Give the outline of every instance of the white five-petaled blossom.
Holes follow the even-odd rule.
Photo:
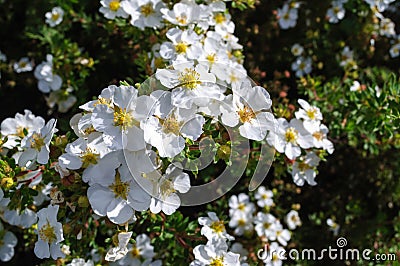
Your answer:
[[[304,50],[303,46],[301,46],[301,45],[297,43],[295,44],[291,47],[291,51],[294,56],[301,56],[303,54]]]
[[[171,104],[171,99],[172,97],[170,92],[161,92],[157,103],[160,107],[155,111],[154,116],[150,116],[147,120],[141,122],[141,127],[144,131],[144,138],[146,142],[157,148],[158,152],[161,157],[173,157],[180,153],[185,148],[185,138],[188,138],[194,141],[198,139],[203,132],[202,127],[205,122],[204,117],[196,113],[194,108],[190,109],[176,108]],[[158,91],[152,94],[157,94],[160,92]]]
[[[307,152],[306,156],[302,157],[301,157],[294,162],[292,169],[292,175],[294,183],[299,186],[303,186],[306,181],[309,185],[314,185],[318,184],[314,180],[316,176],[316,168],[318,165],[321,159],[313,152]]]
[[[263,88],[259,86],[251,87],[251,85],[243,85],[240,89],[234,90],[234,93],[232,97],[227,97],[225,101],[226,105],[221,105],[221,110],[222,114],[221,119],[222,123],[230,127],[234,127],[240,124],[239,131],[242,136],[246,138],[259,141],[265,138],[267,131],[274,131],[276,121],[273,115],[268,111],[271,106],[271,101],[268,92]]]
[[[102,0],[101,2],[100,0],[101,6],[99,10],[99,11],[104,14],[104,18],[105,17],[108,19],[114,19],[117,17],[127,18],[129,16],[128,15],[123,9],[121,5],[121,1],[119,0]]]
[[[340,1],[333,1],[330,8],[327,11],[326,15],[330,23],[337,23],[344,18],[345,14],[345,9],[344,9],[342,1],[338,0]]]
[[[238,196],[234,195],[230,197],[229,202],[229,207],[230,207],[229,211],[229,215],[232,216],[236,214],[236,213],[240,213],[248,215],[252,215],[252,214],[255,210],[255,208],[254,203],[251,202],[249,196],[244,193],[240,193]]]
[[[332,219],[330,218],[329,217],[326,221],[327,225],[329,226],[329,230],[333,232],[334,236],[337,236],[338,234],[340,229],[340,225]]]
[[[22,57],[19,61],[14,63],[13,66],[15,72],[17,73],[28,72],[32,70],[33,68],[33,62],[27,57]]]
[[[150,206],[150,211],[154,213],[158,213],[161,211],[168,215],[170,215],[176,211],[179,207],[181,203],[181,200],[176,192],[185,193],[189,191],[190,187],[190,179],[188,174],[182,172],[182,170],[171,163],[166,170],[164,175],[161,175],[156,181],[154,185],[154,194]]]
[[[292,210],[286,215],[285,220],[287,225],[290,230],[293,230],[302,225],[302,224],[301,220],[297,211],[293,210]]]
[[[229,227],[234,228],[234,234],[238,236],[242,236],[244,234],[248,232],[252,232],[254,227],[253,224],[253,217],[252,213],[233,212],[230,216]]]
[[[229,235],[226,231],[224,221],[221,221],[214,212],[208,212],[208,217],[199,217],[198,220],[199,224],[203,226],[201,230],[201,234],[205,236],[209,241],[214,240],[233,240],[234,238],[233,236]]]
[[[281,8],[279,8],[277,13],[278,21],[280,28],[285,29],[291,28],[296,26],[298,17],[298,12],[297,8],[293,8],[288,5],[290,4],[286,4]]]
[[[332,154],[334,150],[334,146],[333,144],[327,137],[329,130],[324,124],[320,124],[319,127],[310,129],[306,128],[306,130],[310,132],[313,138],[313,145],[314,147],[319,149],[321,148],[325,150],[330,154]]]
[[[379,33],[381,36],[385,36],[389,38],[396,36],[395,25],[393,21],[391,19],[387,18],[384,18],[380,20]]]
[[[273,201],[273,193],[271,190],[267,190],[264,186],[260,186],[257,190],[255,194],[255,197],[257,201],[257,205],[260,207],[268,207],[273,206],[274,202]]]
[[[58,112],[63,113],[65,113],[71,109],[72,107],[77,101],[77,97],[71,94],[74,90],[70,87],[64,90],[52,91],[51,91],[48,97],[46,95],[45,98],[46,102],[49,108],[53,109],[57,104],[58,106]]]
[[[160,9],[164,7],[164,3],[160,0],[130,0],[126,1],[122,1],[121,6],[124,11],[132,17],[130,23],[134,26],[138,27],[139,29],[143,30],[147,27],[154,28],[158,28],[162,25],[161,21],[162,19]]]
[[[123,266],[128,265],[141,266],[139,265],[148,266],[161,266],[163,263],[159,260],[153,261],[152,260],[156,254],[154,251],[154,247],[150,244],[151,239],[145,234],[141,234],[136,237],[135,245],[128,243],[127,247],[128,251],[126,255],[122,259],[117,261],[114,265],[118,265]]]
[[[305,58],[305,57],[300,56],[296,58],[296,60],[292,63],[291,67],[294,72],[295,70],[295,72],[296,77],[303,77],[303,76],[311,73],[312,69],[312,59],[309,57]]]
[[[190,2],[186,3],[176,3],[170,11],[168,8],[162,8],[161,11],[162,15],[163,13],[163,18],[170,22],[171,23],[180,26],[186,26],[194,22],[198,19],[201,14],[201,10],[198,5],[193,2]]]
[[[7,262],[11,260],[14,256],[14,248],[17,244],[18,241],[16,237],[12,232],[8,231],[5,230],[3,225],[0,221],[0,261],[5,262]]]
[[[207,66],[199,64],[194,67],[192,63],[185,63],[174,65],[174,70],[162,69],[158,69],[155,74],[157,79],[159,79],[162,85],[172,90],[171,93],[171,104],[176,107],[191,109],[193,103],[199,106],[206,106],[212,98],[213,99],[222,100],[224,91],[216,83],[216,78],[214,74],[210,73]]]
[[[21,141],[25,136],[25,134],[29,134],[33,132],[38,131],[45,125],[45,121],[42,117],[33,115],[30,110],[24,110],[24,114],[17,113],[14,118],[7,118],[1,122],[1,135],[7,136],[8,140],[2,146],[10,149],[13,148],[19,144],[18,141]]]
[[[126,164],[122,164],[115,172],[112,176],[95,177],[95,182],[88,188],[87,195],[93,210],[98,216],[107,216],[114,224],[123,224],[137,218],[134,215],[135,211],[143,211],[148,209],[150,205],[151,199],[150,195],[145,191],[151,191],[152,185],[150,181],[139,177],[133,177]]]
[[[57,216],[59,208],[59,205],[51,206],[51,205],[46,208],[41,209],[38,213],[39,220],[38,223],[38,240],[35,244],[34,252],[37,257],[42,259],[51,257],[55,260],[58,258],[64,258],[65,254],[61,250],[60,242],[64,241],[63,234],[63,230],[61,222],[57,222]]]
[[[303,123],[306,130],[310,131],[314,131],[318,129],[319,129],[320,122],[323,118],[319,108],[315,106],[311,106],[309,103],[302,99],[299,99],[298,102],[302,108],[301,108],[296,112],[295,113],[295,117],[298,119],[303,119]]]
[[[256,216],[254,221],[255,225],[255,230],[258,236],[262,237],[263,236],[264,236],[271,240],[275,240],[276,238],[276,232],[279,228],[278,226],[279,222],[278,221],[273,215],[268,213],[258,212]]]
[[[92,260],[88,260],[86,261],[82,258],[75,258],[69,263],[65,265],[68,266],[94,266],[94,262]]]
[[[354,59],[354,54],[352,50],[347,46],[345,46],[342,51],[339,58],[340,64],[340,66],[347,68],[349,67],[354,69],[357,68],[357,65]]]
[[[28,166],[36,161],[40,164],[47,164],[49,157],[50,150],[49,146],[54,133],[57,132],[56,125],[56,120],[51,118],[44,127],[39,130],[28,135],[21,141],[21,147],[25,149],[19,158],[18,163],[21,166]]]
[[[195,260],[189,265],[194,266],[219,265],[222,266],[240,266],[240,262],[239,259],[240,255],[229,251],[228,253],[228,247],[225,241],[210,241],[205,245],[201,245],[194,247],[193,253],[195,256]]]
[[[62,85],[62,80],[60,76],[56,74],[53,73],[53,56],[49,54],[46,57],[46,61],[43,62],[36,67],[34,71],[34,75],[38,80],[38,88],[41,92],[45,93],[49,93],[51,91],[56,91],[60,89]]]
[[[277,224],[276,235],[269,240],[275,241],[276,239],[282,246],[286,246],[288,242],[289,242],[291,238],[291,234],[289,230],[285,229],[283,229],[282,224],[278,223]]]
[[[288,158],[292,160],[300,156],[301,152],[301,148],[306,149],[313,147],[313,140],[312,136],[309,132],[305,130],[302,121],[294,118],[288,123],[285,118],[279,118],[278,120],[279,126],[276,132],[270,132],[266,139],[270,145],[274,146],[277,151],[285,154]]]
[[[120,232],[117,237],[118,243],[115,243],[116,246],[109,249],[105,257],[106,262],[107,261],[111,261],[113,262],[121,259],[125,257],[129,250],[128,250],[127,246],[130,239],[132,235],[132,232]]]
[[[354,91],[358,92],[362,91],[362,87],[359,81],[355,80],[350,88],[350,91]]]
[[[50,27],[54,27],[62,22],[64,14],[64,10],[60,7],[54,7],[51,11],[46,13],[45,16],[46,20],[45,21]]]

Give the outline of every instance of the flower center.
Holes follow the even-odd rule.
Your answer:
[[[243,106],[245,107],[236,112],[238,113],[240,122],[245,123],[245,122],[249,122],[256,117],[256,115],[252,109],[246,106]]]
[[[23,138],[25,135],[24,131],[27,129],[23,128],[25,127],[19,126],[16,128],[16,132],[15,135],[19,137]]]
[[[226,17],[223,15],[225,14],[219,13],[215,15],[214,18],[217,24],[220,24],[226,21]]]
[[[171,133],[178,136],[180,131],[181,123],[176,119],[175,115],[170,115],[169,117],[164,120],[162,120],[160,121],[163,127],[162,130],[163,128],[164,133],[169,134]]]
[[[186,88],[190,89],[194,89],[198,87],[197,86],[201,84],[200,78],[200,74],[193,69],[189,68],[185,68],[184,71],[179,74],[179,78],[178,79],[180,83],[179,85],[182,86],[183,84]]]
[[[308,117],[312,120],[315,120],[317,111],[315,108],[311,108],[307,110],[306,113]]]
[[[175,49],[178,54],[182,54],[187,52],[186,51],[188,47],[188,45],[184,42],[180,42],[175,45]]]
[[[164,179],[160,187],[161,193],[164,197],[168,197],[168,196],[176,191],[173,185],[172,181],[168,180],[169,179]]]
[[[263,226],[265,229],[269,229],[271,225],[271,223],[265,222],[264,224],[263,222]]]
[[[239,219],[238,221],[238,225],[241,226],[245,226],[246,225],[246,221],[243,219]]]
[[[60,14],[58,13],[52,13],[51,20],[56,21],[60,18]]]
[[[112,1],[109,3],[109,9],[114,12],[116,12],[120,7],[120,2],[116,0]]]
[[[242,211],[245,210],[245,204],[244,203],[240,203],[238,207],[238,209]]]
[[[225,229],[224,222],[222,221],[215,221],[211,224],[210,228],[217,233],[221,233],[225,231]]]
[[[85,151],[81,153],[80,157],[82,162],[82,166],[83,168],[87,168],[90,164],[91,165],[97,164],[97,161],[99,157],[99,154],[95,153],[90,147],[87,147]]]
[[[40,229],[39,230],[39,237],[44,241],[49,243],[53,243],[57,239],[56,234],[54,229],[50,224],[48,220],[46,224]]]
[[[215,63],[216,59],[216,54],[214,53],[210,53],[212,54],[208,54],[206,57],[207,60],[211,63]]]
[[[316,140],[321,141],[323,140],[324,134],[320,131],[316,131],[318,132],[314,132],[312,135]]]
[[[117,198],[119,197],[125,200],[127,200],[128,193],[130,189],[129,184],[128,182],[122,182],[120,176],[120,174],[117,170],[117,173],[115,177],[115,182],[111,185],[109,187],[114,193],[115,194],[115,198]]]
[[[153,7],[151,3],[148,3],[148,4],[141,6],[140,9],[141,14],[142,14],[146,17],[147,17],[155,13]]]
[[[117,106],[115,106],[114,109],[114,124],[115,126],[119,126],[120,128],[125,130],[130,127],[132,127],[135,123],[135,121],[131,113],[126,111],[126,108],[120,108]]]
[[[289,13],[285,13],[283,16],[284,21],[285,20],[289,20],[290,18]]]
[[[285,135],[286,142],[296,143],[298,136],[298,131],[292,127],[290,127],[286,130]]]
[[[224,264],[223,265],[224,258],[222,257],[219,257],[215,258],[211,261],[209,265],[212,266],[223,266]]]
[[[182,16],[177,16],[176,19],[179,24],[187,24],[187,16],[185,15],[180,15]]]
[[[137,258],[141,257],[140,256],[140,250],[135,246],[137,245],[134,245],[131,252],[132,257]]]
[[[44,140],[40,133],[34,133],[31,138],[31,140],[30,138],[31,148],[36,149],[38,151],[45,145]]]
[[[29,64],[27,62],[23,61],[19,63],[19,67],[23,68],[27,66]]]
[[[301,172],[305,172],[306,170],[310,169],[310,167],[307,163],[303,162],[300,162],[298,165],[298,167]]]

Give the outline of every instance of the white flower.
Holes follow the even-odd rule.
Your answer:
[[[155,266],[155,262],[151,263],[152,260],[155,255],[154,248],[150,243],[151,239],[145,234],[141,234],[136,237],[136,243],[127,245],[128,252],[124,258],[116,262],[116,265],[120,265],[122,266],[129,265],[134,266],[147,265],[151,265]],[[162,261],[158,261],[159,263]]]
[[[265,190],[267,189],[263,186],[260,186],[257,190],[255,194],[255,197],[257,201],[257,205],[260,207],[268,207],[273,206],[273,192],[270,190]]]
[[[153,105],[152,99],[146,95],[137,97],[138,91],[134,87],[128,86],[110,86],[102,91],[102,95],[105,97],[99,97],[99,100],[93,104],[94,108],[91,117],[91,121],[94,128],[96,130],[104,133],[103,138],[105,142],[111,149],[116,150],[124,148],[133,151],[137,151],[145,149],[144,135],[143,130],[139,128],[140,121],[152,115],[150,109]]]
[[[63,230],[61,222],[57,222],[57,214],[59,209],[59,205],[51,206],[51,205],[46,208],[41,209],[38,213],[39,220],[38,223],[38,241],[35,243],[34,252],[37,257],[42,259],[51,257],[55,260],[58,258],[64,258],[65,254],[61,252],[60,242],[64,241],[63,234]]]
[[[25,149],[19,158],[18,163],[21,166],[27,166],[29,162],[34,163],[32,162],[36,161],[40,164],[47,164],[49,157],[50,150],[49,146],[54,133],[57,132],[56,125],[56,120],[51,118],[45,126],[38,131],[32,133],[25,137],[21,142],[21,147]]]
[[[8,138],[7,142],[3,144],[3,148],[4,147],[11,149],[19,144],[18,141],[22,140],[25,136],[25,133],[29,134],[33,132],[38,131],[45,125],[45,120],[41,117],[33,115],[30,110],[24,110],[24,114],[17,113],[14,118],[7,118],[1,122],[1,135],[6,136]]]
[[[130,0],[126,1],[122,1],[121,6],[125,12],[131,16],[131,24],[141,29],[142,31],[146,27],[154,28],[158,28],[162,26],[161,20],[162,16],[160,9],[164,7],[164,3],[159,0]]]
[[[276,218],[271,214],[267,213],[258,212],[255,218],[255,232],[256,230],[258,236],[264,236],[268,238],[269,239],[275,240],[276,238],[276,232],[279,228],[278,227],[278,222]]]
[[[271,239],[271,240],[275,240],[276,239],[281,245],[286,246],[288,242],[289,240],[290,242],[291,236],[290,231],[286,229],[283,229],[281,224],[279,223],[277,227],[276,234],[276,235],[275,239]]]
[[[292,8],[287,4],[286,4],[281,8],[279,8],[277,14],[278,18],[278,22],[281,29],[286,29],[291,28],[296,26],[298,17],[298,11],[296,8]]]
[[[326,222],[329,227],[329,231],[330,230],[333,232],[334,236],[337,236],[340,229],[340,225],[333,220],[334,219],[328,218]]]
[[[249,254],[248,250],[245,249],[241,243],[237,242],[235,243],[233,243],[230,249],[233,252],[240,255],[240,262],[242,263],[241,266],[244,266],[243,262],[244,263],[245,263],[247,259],[248,254]]]
[[[395,26],[395,25],[391,19],[387,18],[383,18],[380,22],[379,33],[381,36],[385,36],[391,38],[389,37],[393,37],[396,35]]]
[[[5,230],[3,225],[0,221],[0,260],[3,262],[7,262],[11,260],[13,258],[14,254],[14,248],[17,244],[18,240],[15,235],[11,232]]]
[[[299,186],[303,186],[305,182],[305,180],[308,184],[313,186],[317,184],[314,179],[315,179],[316,175],[316,168],[320,162],[320,158],[313,152],[308,152],[306,156],[304,157],[300,157],[300,159],[294,162],[292,170],[292,175],[294,183]]]
[[[150,207],[150,211],[154,213],[158,213],[161,211],[168,215],[170,215],[175,212],[177,208],[179,208],[181,201],[177,193],[175,192],[185,193],[189,191],[190,187],[190,179],[188,174],[182,172],[182,170],[171,163],[166,170],[164,175],[159,178],[155,186],[155,194],[151,201]]]
[[[324,124],[320,124],[319,127],[310,130],[306,128],[312,135],[313,139],[313,146],[317,148],[321,148],[325,150],[330,154],[332,154],[334,150],[334,147],[332,142],[327,139],[327,135],[329,131],[329,130]]]
[[[247,232],[252,232],[254,227],[253,226],[253,217],[251,213],[235,212],[231,215],[231,218],[229,222],[229,227],[234,228],[234,234],[240,236],[241,236]]]
[[[163,112],[156,112],[155,115],[150,117],[141,123],[141,128],[143,128],[145,141],[155,147],[156,147],[161,157],[173,157],[180,153],[185,148],[185,138],[188,138],[194,141],[198,139],[203,132],[202,127],[205,122],[204,117],[194,112],[196,111],[192,109],[174,108],[171,104],[171,92],[164,92],[165,97],[160,98],[159,103]]]
[[[229,33],[233,33],[235,28],[235,24],[231,21],[231,17],[230,14],[225,13],[221,12],[217,12],[210,16],[209,25],[214,26],[216,32],[222,36],[223,36]]]
[[[224,64],[224,62],[220,63],[214,65],[211,70],[215,74],[217,78],[231,85],[233,89],[240,87],[240,86],[245,80],[247,76],[247,73],[243,65],[239,64],[240,63],[230,61],[228,65]]]
[[[323,118],[319,108],[315,106],[311,106],[309,103],[302,99],[299,99],[298,102],[302,108],[299,109],[299,111],[295,112],[295,117],[298,119],[304,119],[303,124],[305,129],[309,131],[314,131],[318,129],[319,129],[320,122]]]
[[[235,238],[227,233],[225,228],[224,221],[221,221],[214,212],[208,212],[208,217],[199,217],[198,220],[199,224],[203,226],[201,230],[201,234],[205,236],[209,241],[214,240],[232,240]]]
[[[251,216],[255,209],[254,203],[250,202],[250,200],[249,196],[241,192],[238,196],[234,195],[230,197],[229,201],[229,205],[230,209],[229,210],[229,214],[231,217],[238,213],[242,214],[249,215]]]
[[[20,210],[20,209],[11,210],[7,208],[8,204],[10,203],[10,199],[8,198],[3,198],[0,202],[0,213],[4,213],[2,215],[2,219],[11,225],[17,226],[22,228],[25,229],[30,227],[37,222],[37,214],[33,211],[29,209]]]
[[[303,54],[304,50],[303,46],[301,46],[301,45],[297,43],[295,44],[291,47],[291,51],[294,56],[301,56]]]
[[[51,11],[46,13],[45,16],[46,20],[45,21],[50,27],[54,27],[62,22],[64,13],[63,9],[60,7],[54,7]]]
[[[268,130],[273,130],[276,123],[272,113],[268,112],[268,111],[271,106],[271,101],[268,92],[263,88],[259,86],[251,87],[251,85],[245,85],[239,89],[234,91],[233,98],[226,98],[227,105],[221,105],[221,110],[222,114],[221,119],[222,123],[230,127],[234,127],[240,123],[239,130],[241,136],[250,139],[259,141],[265,138]]]
[[[180,64],[174,65],[174,70],[162,69],[158,69],[156,72],[156,78],[159,79],[163,86],[172,89],[171,96],[171,104],[180,108],[186,108],[188,109],[192,107],[192,103],[194,103],[198,106],[206,106],[211,99],[222,99],[224,90],[223,92],[220,87],[216,85],[216,79],[214,74],[210,73],[207,66],[199,64],[194,67],[191,63]]]
[[[52,64],[53,56],[49,54],[48,54],[46,58],[47,61],[45,61],[40,64],[36,67],[34,71],[34,75],[38,80],[38,88],[41,92],[45,93],[49,93],[51,91],[56,91],[60,89],[62,85],[62,80],[60,76],[56,74],[53,74],[53,62]]]
[[[18,73],[27,72],[32,71],[33,67],[33,62],[27,57],[22,57],[19,61],[13,64],[14,71]]]
[[[347,67],[356,68],[357,68],[357,65],[355,61],[354,60],[354,55],[352,50],[347,46],[345,46],[340,55],[340,66],[347,68]]]
[[[102,179],[96,178],[97,183],[90,185],[87,192],[88,199],[95,213],[100,216],[107,216],[114,224],[123,224],[134,218],[135,210],[139,211],[143,211],[148,209],[150,205],[151,197],[146,191],[151,191],[152,185],[149,181],[144,179],[137,181],[138,177],[133,178],[127,166],[124,164],[120,167],[119,167],[113,177],[109,176],[107,178],[105,175]]]
[[[330,23],[337,23],[344,18],[345,14],[345,9],[344,9],[342,4],[341,1],[333,1],[331,6],[327,11],[326,16],[327,16]]]
[[[176,28],[172,28],[167,31],[166,36],[172,42],[165,42],[161,44],[159,53],[162,58],[170,60],[174,60],[177,62],[185,62],[191,59],[198,59],[202,52],[202,48],[200,42],[201,36],[197,34],[194,30],[190,29],[183,30]]]
[[[121,1],[119,0],[104,0],[100,1],[100,2],[102,6],[100,7],[99,11],[104,14],[104,16],[108,19],[114,19],[117,17],[127,18],[129,16],[128,15],[123,9],[121,6]]]
[[[2,62],[6,62],[7,60],[7,56],[3,53],[0,51],[0,61]]]
[[[363,0],[370,5],[371,9],[376,9],[380,12],[382,12],[386,10],[386,9],[390,4],[391,3],[395,1],[396,0]]]
[[[358,92],[362,91],[362,88],[360,83],[358,82],[360,81],[355,80],[350,88],[350,91],[354,91]]]
[[[303,76],[308,74],[311,73],[312,69],[312,61],[310,57],[305,58],[301,56],[300,56],[292,63],[291,67],[293,71],[295,71],[296,78],[297,77],[303,77]]]
[[[285,220],[287,225],[290,230],[294,230],[297,227],[302,225],[302,223],[299,216],[297,211],[293,210],[291,210],[286,216]]]
[[[194,22],[198,19],[200,15],[200,11],[201,11],[198,5],[197,5],[193,2],[190,2],[186,3],[177,3],[174,5],[172,11],[167,8],[163,8],[161,9],[161,13],[163,13],[163,18],[175,25],[183,26],[187,26],[189,24]]]
[[[274,132],[270,131],[269,135],[267,136],[267,140],[269,144],[275,147],[278,152],[283,153],[291,160],[297,158],[301,153],[301,148],[307,149],[313,146],[313,140],[312,136],[309,132],[305,130],[303,124],[300,120],[296,119],[292,119],[289,124],[284,118],[278,118],[279,128]]]
[[[272,242],[269,246],[268,254],[267,258],[263,261],[265,264],[265,266],[281,266],[282,264],[282,259],[284,259],[286,253],[283,247],[279,246],[278,243],[274,242]]]
[[[54,91],[50,92],[49,96],[45,98],[46,102],[49,107],[50,108],[54,108],[56,104],[57,106],[58,104],[58,112],[62,113],[66,113],[77,101],[77,97],[71,94],[72,91],[73,93],[73,88],[67,88],[66,90],[62,90]]]
[[[400,54],[400,43],[398,39],[398,42],[391,46],[390,51],[389,49],[390,55],[393,59],[394,58],[399,56]]]
[[[228,248],[225,242],[221,241],[216,242],[210,242],[205,245],[200,245],[195,247],[193,251],[196,261],[192,262],[190,265],[204,266],[209,265],[233,266],[240,266],[239,259],[240,255],[226,250],[229,249]]]
[[[118,242],[116,246],[108,250],[107,255],[106,253],[105,260],[108,261],[116,261],[121,259],[124,258],[129,251],[127,247],[129,241],[132,235],[132,232],[122,232],[118,234]]]

